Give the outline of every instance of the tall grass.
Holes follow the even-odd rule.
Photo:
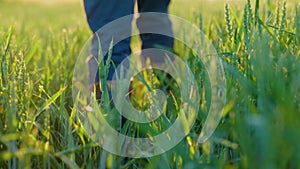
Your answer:
[[[71,93],[72,72],[78,53],[89,34],[88,29],[80,23],[76,25],[70,21],[77,22],[75,11],[80,11],[79,7],[67,8],[70,17],[65,16],[62,9],[59,16],[64,16],[67,24],[63,21],[51,21],[50,28],[44,28],[44,20],[36,20],[26,24],[17,22],[15,26],[8,26],[11,21],[7,18],[3,20],[4,25],[0,26],[0,168],[300,168],[300,149],[299,138],[300,118],[299,114],[300,102],[300,56],[299,44],[300,40],[300,4],[278,0],[275,7],[273,3],[265,3],[258,0],[254,3],[249,0],[242,3],[243,7],[232,4],[224,4],[224,11],[213,15],[209,11],[196,9],[186,16],[203,30],[214,44],[225,66],[227,85],[227,103],[224,109],[222,120],[213,136],[205,143],[198,146],[196,142],[206,116],[206,112],[209,108],[209,91],[208,84],[203,84],[203,78],[207,78],[205,70],[199,60],[180,44],[176,44],[176,52],[184,55],[202,89],[199,116],[190,134],[174,148],[162,155],[143,159],[126,159],[106,152],[89,138],[75,116],[76,112],[74,108]],[[153,77],[153,71],[144,72],[145,77],[150,83],[151,88],[162,84],[157,83],[157,78],[166,77],[159,73]],[[128,124],[125,130],[129,130],[131,125],[133,135],[137,133],[133,129],[150,130],[155,124],[140,126],[133,124]],[[7,7],[19,9],[19,7],[9,3],[4,3],[0,11],[7,11]],[[42,10],[50,11],[64,8],[57,6],[41,6]],[[179,94],[175,92],[174,96],[169,98],[170,103],[178,102]],[[176,14],[180,6],[174,2],[171,11]],[[177,112],[175,107],[170,106],[168,112]],[[54,11],[52,16],[45,16],[46,20],[55,16]],[[142,98],[138,91],[134,97]],[[28,12],[28,18],[32,17],[34,13]],[[143,84],[136,82],[136,88]],[[141,104],[139,99],[133,104]],[[31,9],[38,9],[34,4]],[[161,120],[161,125],[167,125]],[[196,2],[191,6],[197,6]]]

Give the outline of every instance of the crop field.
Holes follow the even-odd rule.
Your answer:
[[[0,0],[0,168],[96,168],[103,169],[110,168],[187,169],[240,169],[300,169],[300,4],[299,0],[239,0],[233,1],[213,0],[172,0],[169,10],[171,14],[185,19],[197,26],[211,42],[218,54],[218,59],[222,62],[226,80],[226,101],[220,122],[211,137],[203,143],[197,143],[209,109],[213,106],[208,74],[198,58],[183,45],[175,42],[175,51],[190,68],[198,84],[200,97],[199,110],[192,129],[178,144],[166,152],[152,157],[138,158],[122,157],[106,151],[89,137],[76,114],[77,110],[72,95],[72,87],[74,67],[80,52],[92,34],[86,21],[82,1],[28,0],[30,1]],[[137,124],[127,121],[121,131],[126,135],[149,137],[157,134],[169,127],[177,116],[180,93],[175,81],[165,78],[165,73],[146,69],[142,83],[137,77],[133,81],[132,104],[141,110],[147,108],[149,103],[143,99],[146,92],[157,87],[165,90],[171,86],[172,94],[168,95],[168,105],[164,107],[165,116],[158,118],[155,123]],[[140,49],[139,37],[133,37],[131,43],[132,50]],[[115,120],[113,114],[116,110],[104,109],[108,120]]]

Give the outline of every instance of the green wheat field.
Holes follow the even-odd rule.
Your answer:
[[[224,66],[227,85],[226,96],[227,100],[220,123],[212,136],[204,144],[198,144],[197,140],[210,106],[210,85],[202,82],[208,78],[198,59],[182,45],[175,43],[175,51],[186,58],[185,62],[189,65],[201,89],[198,117],[190,133],[175,147],[163,154],[153,157],[132,159],[115,155],[105,151],[88,137],[76,116],[76,111],[72,97],[72,80],[75,63],[80,51],[91,35],[84,13],[82,1],[28,1],[0,0],[0,168],[95,168],[104,169],[109,168],[185,169],[300,169],[300,2],[296,0],[249,0],[229,1],[217,0],[213,1],[203,0],[173,0],[170,6],[170,13],[186,19],[200,28],[215,47]],[[151,135],[168,125],[169,121],[162,119],[157,122],[144,125],[137,125],[127,122],[123,131],[130,135],[144,134]],[[145,71],[144,74],[151,87],[176,86],[173,80],[162,84],[156,80],[165,77],[162,72]],[[180,93],[173,89],[173,95],[168,98],[166,117],[171,119],[176,117],[176,105],[179,101]],[[142,92],[133,92],[132,104],[141,109],[148,105],[142,101]],[[137,49],[141,46],[138,38],[132,38],[132,49]],[[138,89],[144,89],[145,85],[138,80],[132,85]]]

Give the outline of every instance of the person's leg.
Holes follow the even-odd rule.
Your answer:
[[[131,32],[131,18],[130,18],[120,25],[111,24],[110,28],[105,26],[111,22],[117,19],[127,15],[133,14],[134,8],[134,0],[121,0],[123,1],[115,0],[84,0],[84,6],[88,23],[93,33],[97,33],[100,40],[102,50],[103,54],[109,52],[109,47],[111,40],[115,41],[118,39],[122,39],[122,35],[127,34]],[[130,46],[130,37],[123,40],[118,43],[113,47],[112,56],[111,60],[116,67],[131,53]],[[92,51],[93,57],[89,59],[91,82],[94,83],[98,83],[99,81],[98,68],[97,59],[99,51],[98,47],[99,45],[99,39],[94,35],[92,42]],[[114,71],[114,66],[111,65],[108,74],[107,80],[112,80],[113,75]],[[106,63],[107,58],[107,54],[103,56]],[[107,27],[105,29],[102,27]],[[100,29],[102,31],[97,31]]]
[[[137,20],[137,26],[141,33],[140,37],[142,41],[142,49],[153,48],[160,48],[169,50],[173,50],[174,41],[172,37],[168,37],[173,35],[172,29],[172,25],[167,15],[161,15],[153,14],[155,15],[147,14],[145,15],[141,15]],[[168,13],[168,7],[170,3],[170,0],[137,0],[139,13],[150,12],[154,12],[166,14]],[[165,36],[160,34],[142,33],[150,30],[151,31],[156,31],[165,34],[169,35],[170,36]],[[150,61],[159,62],[162,60],[158,59],[153,60],[153,58],[149,58],[152,60]],[[142,58],[142,60],[144,59],[146,58]],[[146,56],[141,56],[144,57]]]
[[[142,49],[152,48],[161,49],[162,53],[152,52],[148,50],[148,52],[142,52],[141,57],[142,65],[146,67],[149,66],[147,61],[149,58],[151,66],[152,65],[160,64],[162,67],[166,66],[166,58],[164,53],[168,53],[169,58],[174,62],[174,55],[169,55],[175,51],[173,51],[174,43],[172,24],[167,14],[170,0],[137,0],[139,13],[141,13],[139,18],[137,20],[137,26],[140,32],[140,36],[142,43]],[[170,74],[158,69],[154,69],[153,72],[160,81],[158,88],[164,91],[168,94],[168,102],[167,106],[176,105],[172,103],[168,103],[172,100],[171,94],[176,89],[173,87],[176,83]],[[147,33],[143,32],[156,32],[159,34]],[[168,115],[168,108],[166,112]],[[167,51],[171,52],[163,52],[167,50]],[[146,12],[146,14],[142,14]]]

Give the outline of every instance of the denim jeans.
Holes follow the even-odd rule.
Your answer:
[[[84,6],[87,18],[88,23],[92,31],[95,33],[104,26],[113,21],[124,16],[128,15],[133,14],[135,1],[133,0],[84,0]],[[145,33],[140,35],[142,43],[142,49],[153,48],[157,48],[158,46],[162,46],[166,48],[172,49],[174,42],[173,38],[166,36],[158,34]],[[150,12],[154,12],[167,13],[170,0],[137,0],[138,10],[139,13]],[[116,67],[127,57],[131,54],[130,43],[131,38],[129,37],[122,40],[113,46],[112,55],[111,60]],[[110,41],[118,34],[122,34],[121,32],[127,31],[131,32],[131,26],[132,16],[127,23],[122,24],[121,28],[113,28],[109,30],[102,32],[101,39],[101,47],[102,51],[108,51]],[[169,18],[164,17],[148,18],[144,18],[140,16],[137,20],[137,26],[140,32],[143,32],[143,22],[149,22],[146,24],[153,24],[153,26],[161,26],[164,32],[172,32],[172,27]],[[92,54],[96,57],[98,54],[98,48],[99,44],[96,38],[93,38],[92,43]],[[90,68],[90,74],[96,79],[92,81],[96,82],[95,83],[99,82],[99,76],[97,68]],[[114,72],[114,66],[110,66],[108,74],[107,80],[111,80],[113,76]],[[95,59],[89,61],[91,65],[97,65]],[[105,62],[107,58],[107,53],[104,57]]]

